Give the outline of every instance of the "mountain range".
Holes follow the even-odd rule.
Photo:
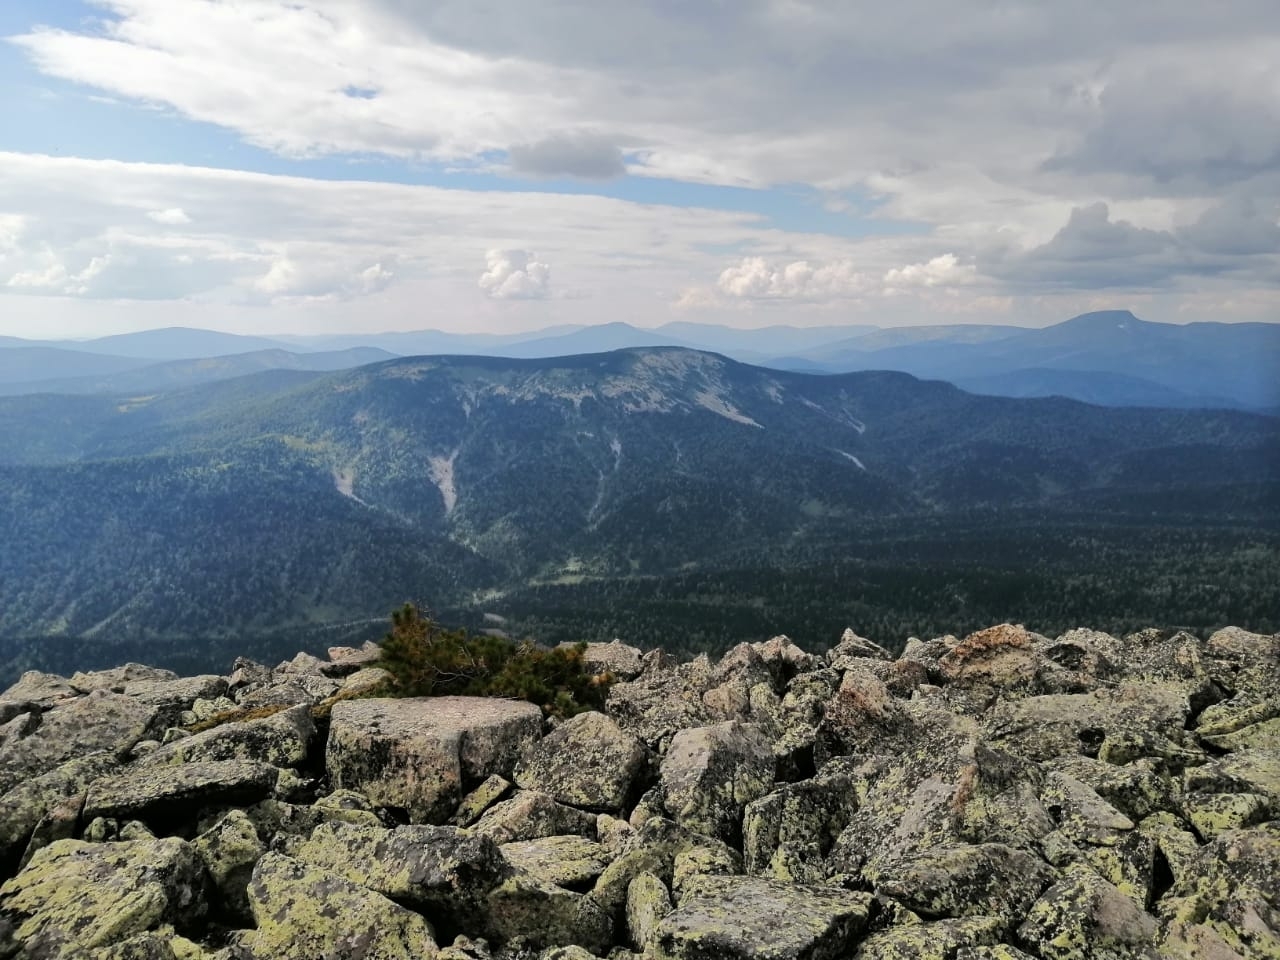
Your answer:
[[[891,371],[812,375],[745,365],[715,354],[665,346],[551,359],[403,357],[332,373],[278,369],[183,389],[135,396],[37,394],[0,398],[0,524],[7,532],[0,572],[0,663],[29,666],[55,647],[77,658],[98,647],[115,650],[209,637],[208,651],[275,638],[285,647],[369,624],[406,599],[420,599],[466,620],[557,637],[616,629],[618,591],[651,591],[627,613],[632,633],[739,630],[738,620],[791,604],[813,609],[815,588],[840,592],[828,615],[846,618],[850,602],[884,613],[891,594],[959,596],[974,618],[1023,604],[1035,569],[1067,561],[1079,582],[1058,588],[1057,604],[1074,589],[1096,608],[1103,593],[1140,620],[1152,614],[1130,591],[1156,572],[1194,610],[1208,591],[1235,621],[1272,616],[1276,587],[1257,591],[1256,578],[1270,574],[1280,503],[1280,419],[1232,411],[1109,409],[1066,400],[984,397]],[[1203,562],[1171,572],[1155,544],[1174,534],[1195,538]],[[1213,553],[1260,549],[1243,571]]]
[[[541,358],[640,347],[676,346],[721,353],[738,361],[811,374],[893,369],[929,379],[942,379],[979,394],[1020,397],[1063,396],[1103,405],[1242,409],[1276,413],[1280,408],[1280,324],[1156,323],[1140,320],[1127,310],[1085,314],[1043,329],[987,324],[944,325],[882,329],[868,326],[772,327],[744,330],[708,324],[673,323],[651,330],[616,322],[584,327],[557,327],[521,334],[460,334],[432,331],[331,336],[258,338],[176,328],[83,341],[34,341],[0,338],[0,393],[50,392],[103,393],[170,388],[237,376],[268,364],[285,369],[351,368],[384,356],[473,354],[513,358]],[[121,376],[160,362],[218,358],[220,363],[153,370],[135,377]]]

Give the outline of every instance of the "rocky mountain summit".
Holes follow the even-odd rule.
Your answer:
[[[684,663],[618,643],[589,646],[591,669],[617,677],[604,711],[550,721],[527,702],[457,697],[386,699],[376,647],[333,649],[327,662],[304,654],[274,669],[241,659],[229,675],[186,677],[137,664],[69,677],[29,672],[0,699],[0,958],[101,958],[113,960],[319,960],[325,958],[484,960],[737,960],[1252,958],[1280,957],[1280,638],[1227,627],[1208,638],[1151,630],[1120,638],[1082,628],[1051,639],[1005,623],[959,639],[911,640],[898,659],[850,631],[826,654],[807,653],[783,636]]]

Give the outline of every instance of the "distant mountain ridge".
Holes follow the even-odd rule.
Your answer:
[[[815,377],[744,365],[721,356],[677,348],[653,348],[553,359],[406,357],[334,373],[276,370],[188,389],[135,398],[43,395],[0,398],[0,524],[7,532],[0,572],[0,638],[43,635],[123,639],[188,635],[191,621],[220,636],[366,620],[425,590],[433,603],[461,608],[568,583],[613,582],[768,567],[779,577],[802,564],[829,564],[869,537],[928,538],[956,522],[998,529],[1013,522],[1070,527],[1123,524],[1272,529],[1280,510],[1280,420],[1236,412],[1107,409],[1065,400],[984,397],[891,371]]]
[[[176,328],[82,342],[0,341],[0,384],[38,383],[40,389],[108,392],[126,381],[106,377],[149,362],[144,358],[224,354],[286,349],[291,354],[373,348],[392,355],[472,355],[537,358],[665,346],[714,351],[744,362],[807,373],[839,373],[875,369],[897,370],[930,379],[942,379],[976,391],[1005,396],[1063,396],[1109,406],[1215,407],[1270,411],[1280,406],[1280,324],[1156,323],[1141,320],[1126,310],[1088,313],[1043,329],[989,324],[938,325],[879,329],[870,326],[774,327],[740,330],[719,325],[676,322],[649,330],[621,322],[551,328],[520,334],[459,334],[436,331],[263,339]],[[66,350],[65,355],[48,352],[16,362],[14,349]],[[174,388],[209,379],[208,371],[184,381],[175,371],[167,383]],[[99,376],[99,385],[65,383],[80,376]],[[222,377],[244,372],[227,364]],[[109,360],[114,357],[131,352],[131,360]],[[33,389],[8,386],[5,392]]]

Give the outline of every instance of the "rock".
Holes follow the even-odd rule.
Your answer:
[[[413,822],[443,822],[454,811],[468,782],[477,782],[492,774],[509,776],[519,756],[541,732],[542,714],[534,704],[482,698],[443,697],[435,698],[350,700],[333,705],[325,765],[333,785],[362,791],[376,804],[405,810]]]
[[[88,788],[83,815],[87,818],[155,817],[168,820],[189,815],[201,805],[241,803],[250,804],[271,795],[279,771],[270,765],[251,761],[232,760],[132,769],[120,774],[99,779]]]
[[[685,897],[677,908],[659,923],[653,942],[654,956],[660,960],[702,960],[713,957],[719,960],[833,960],[846,956],[867,924],[871,903],[870,895],[826,887],[791,885],[754,877],[708,877],[696,895]]]
[[[1074,842],[1096,845],[1113,845],[1119,841],[1123,833],[1134,830],[1136,824],[1113,807],[1086,784],[1062,773],[1052,772],[1046,779],[1040,794],[1041,801],[1056,821],[1059,829]]]
[[[816,777],[799,783],[787,784],[746,806],[743,821],[743,849],[745,870],[750,873],[798,882],[814,882],[825,879],[825,859],[856,810],[857,800],[854,790],[854,763],[847,758],[837,758],[823,768]]]
[[[1046,960],[1112,960],[1116,958],[1155,958],[1156,921],[1120,891],[1086,867],[1072,865],[1066,868],[1063,878],[1046,891],[1032,906],[1018,931],[1019,939]]]
[[[922,918],[933,919],[979,916],[999,918],[1001,931],[1021,920],[1029,908],[1053,881],[1054,872],[1039,859],[1029,854],[998,844],[938,846],[866,871],[878,894],[892,898]]]
[[[33,670],[24,672],[18,681],[0,694],[0,701],[28,702],[42,708],[49,707],[79,696],[80,691],[73,687],[65,677]]]
[[[650,873],[645,872],[640,874],[632,880],[627,889],[625,910],[626,926],[630,943],[638,951],[644,952],[650,949],[657,935],[658,927],[662,920],[672,912],[673,906],[670,893],[662,880]]]
[[[489,938],[502,942],[519,939],[536,949],[574,943],[593,951],[606,951],[613,938],[613,921],[593,899],[517,871],[487,895],[484,914],[478,919]]]
[[[392,687],[393,675],[388,671],[379,667],[370,666],[361,669],[346,676],[339,690],[339,694],[343,699],[368,697],[387,690]]]
[[[435,956],[438,950],[432,929],[423,917],[374,892],[319,869],[275,853],[268,853],[257,862],[247,891],[257,929],[244,940],[247,953],[254,960],[316,960],[322,958],[358,957],[362,960],[421,960]]]
[[[368,641],[359,648],[344,646],[329,647],[327,651],[329,662],[321,665],[320,670],[325,676],[340,678],[348,677],[366,669],[373,668],[381,658],[382,650],[378,644]]]
[[[237,921],[248,925],[252,920],[247,888],[257,861],[267,852],[259,838],[254,823],[242,810],[231,810],[213,827],[191,842],[217,892],[217,903],[222,913]]]
[[[862,941],[853,956],[855,960],[950,960],[967,955],[961,952],[997,946],[1005,922],[994,917],[968,917],[927,923],[914,923],[895,926],[873,934]],[[968,956],[975,958],[984,955],[970,952]]]
[[[1179,809],[1177,797],[1179,792],[1177,783],[1160,772],[1156,762],[1145,758],[1128,764],[1118,765],[1083,756],[1058,757],[1048,763],[1053,769],[1086,784],[1102,798],[1131,820],[1138,821],[1160,811],[1174,812]]]
[[[1005,623],[973,633],[947,651],[939,660],[939,670],[946,683],[959,688],[996,688],[1002,691],[1034,688],[1042,668],[1035,642],[1039,638],[1022,627]]]
[[[502,799],[513,786],[511,782],[499,775],[491,775],[462,800],[450,820],[451,824],[461,827],[471,827],[485,812]]]
[[[156,715],[156,709],[126,696],[102,691],[97,691],[52,707],[41,716],[39,725],[20,739],[7,741],[0,749],[0,792],[6,792],[21,782],[48,772],[68,761],[99,751],[123,755],[145,736]]]
[[[538,839],[551,836],[575,834],[591,837],[595,835],[596,816],[557,802],[549,795],[533,791],[520,791],[512,798],[497,804],[484,813],[471,828],[474,833],[491,838],[499,844]]]
[[[98,844],[62,839],[38,851],[26,868],[0,888],[0,910],[16,923],[16,937],[30,957],[63,956],[75,950],[98,951],[169,922],[181,928],[199,921],[205,910],[202,866],[190,845],[177,838]]]
[[[894,659],[893,655],[883,647],[857,634],[850,628],[846,628],[836,646],[829,651],[826,658],[827,662],[835,666],[839,660],[847,658],[866,658],[890,661]]]
[[[634,681],[615,683],[610,689],[604,710],[624,730],[639,738],[650,748],[661,752],[679,730],[706,724],[711,719],[702,698],[709,686],[710,666],[703,660],[671,667],[646,668]]]
[[[74,796],[82,796],[90,783],[118,769],[120,763],[112,753],[100,752],[70,760],[45,774],[22,782],[0,797],[0,865],[22,853],[38,824],[61,803]]]
[[[573,717],[530,746],[515,771],[515,781],[522,788],[546,793],[560,802],[583,809],[598,811],[619,811],[629,802],[648,765],[648,752],[643,743],[633,736],[624,732],[612,719],[600,713],[586,712]]]
[[[811,672],[820,668],[823,664],[822,659],[805,651],[784,635],[778,635],[765,642],[752,645],[772,677],[774,689],[779,692],[785,690],[790,681],[798,675]]]
[[[840,686],[834,697],[825,706],[825,714],[817,734],[815,758],[821,764],[832,757],[853,754],[872,754],[897,750],[913,739],[911,721],[904,705],[893,696],[884,682],[868,669],[858,666],[845,670]]]
[[[736,842],[741,834],[742,811],[747,804],[765,795],[773,788],[775,767],[771,746],[758,727],[732,721],[712,726],[683,730],[676,734],[662,763],[660,772],[665,808],[677,822],[695,831]]]
[[[228,722],[174,742],[147,756],[146,762],[152,765],[235,760],[256,760],[278,767],[292,767],[302,765],[308,758],[317,731],[308,706],[304,704],[272,713],[264,717]]]
[[[586,670],[594,674],[607,673],[622,681],[629,681],[638,676],[643,670],[642,653],[639,649],[616,640],[608,643],[590,642],[586,644],[583,656],[583,663]],[[566,642],[558,645],[562,648],[573,648],[575,644]]]
[[[1133,731],[1183,731],[1191,709],[1186,694],[1174,685],[1126,682],[1114,688],[1107,687],[1088,694],[1063,694],[1036,696],[999,702],[984,714],[983,725],[991,746],[1037,761],[1075,755],[1096,756],[1105,738]]]
[[[1241,751],[1185,771],[1184,778],[1185,789],[1189,793],[1251,793],[1266,797],[1273,806],[1280,810],[1280,746],[1269,749],[1254,749]]]
[[[503,856],[512,866],[543,881],[573,889],[589,887],[603,871],[611,859],[599,843],[577,835],[565,835],[504,844],[499,848]]]
[[[96,690],[106,690],[117,693],[126,693],[129,685],[136,682],[144,682],[148,683],[173,681],[178,679],[178,675],[172,671],[136,663],[127,663],[121,666],[103,670],[88,672],[76,672],[69,680],[69,685],[81,692],[86,693]]]
[[[1201,837],[1210,840],[1225,832],[1252,826],[1270,819],[1272,805],[1267,797],[1251,793],[1217,794],[1196,793],[1185,798],[1184,807],[1187,818]]]
[[[486,896],[512,874],[511,869],[492,840],[449,827],[403,826],[390,830],[359,824],[327,823],[317,826],[309,838],[294,849],[294,857],[318,869],[424,911],[452,929],[474,929]]]

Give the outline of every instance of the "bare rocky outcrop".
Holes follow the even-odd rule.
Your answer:
[[[849,630],[829,652],[811,654],[782,636],[683,664],[618,643],[588,646],[588,659],[619,678],[603,711],[551,723],[531,704],[472,698],[390,700],[372,648],[334,648],[328,660],[302,655],[274,669],[241,659],[227,675],[184,678],[137,664],[67,677],[29,673],[0,698],[0,957],[192,960],[346,957],[464,960],[775,960],[1244,958],[1280,955],[1280,638],[1228,627],[1209,636],[1147,630],[1123,638],[1080,628],[1051,638],[1005,623],[965,636],[910,641],[899,658]]]

